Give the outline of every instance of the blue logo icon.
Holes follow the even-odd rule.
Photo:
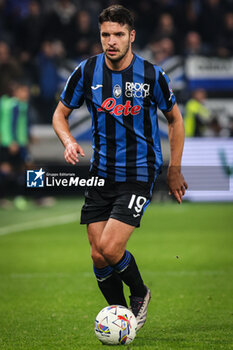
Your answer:
[[[44,175],[45,173],[42,168],[39,170],[27,170],[27,187],[33,187],[35,188],[44,187]]]

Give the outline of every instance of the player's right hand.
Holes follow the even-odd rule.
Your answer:
[[[74,165],[79,162],[78,155],[79,154],[83,157],[85,156],[84,152],[82,148],[78,143],[74,142],[69,142],[66,146],[64,153],[64,157],[67,163],[73,164]]]

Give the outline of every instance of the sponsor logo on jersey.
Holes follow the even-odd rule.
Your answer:
[[[137,105],[132,106],[131,103],[130,99],[126,101],[125,105],[121,104],[116,104],[116,100],[113,98],[108,98],[102,103],[101,108],[96,109],[100,112],[108,112],[117,116],[122,116],[120,115],[126,116],[130,115],[134,116],[139,114],[141,109],[141,106]]]
[[[91,86],[92,90],[97,90],[99,88],[104,86],[102,84],[98,84],[95,86]]]
[[[136,83],[130,82],[126,82],[125,85],[125,93],[126,97],[134,97],[143,98],[149,96],[150,90],[150,84]]]
[[[119,98],[121,96],[122,92],[120,85],[116,84],[113,89],[113,94],[115,98]]]
[[[169,85],[168,83],[170,93],[169,102],[171,100],[173,95],[174,95],[173,90],[169,81]]]

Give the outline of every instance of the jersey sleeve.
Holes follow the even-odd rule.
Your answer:
[[[154,92],[154,97],[159,109],[164,112],[169,112],[173,107],[176,102],[176,100],[172,89],[170,85],[170,80],[169,78],[163,70],[159,67],[155,67],[156,73],[156,82],[155,84],[153,94]]]
[[[73,72],[68,79],[60,97],[61,102],[67,107],[72,109],[79,108],[83,104],[84,98],[83,85],[83,81],[82,64],[80,64]]]

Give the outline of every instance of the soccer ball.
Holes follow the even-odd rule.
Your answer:
[[[97,337],[103,344],[117,345],[120,344],[122,345],[131,343],[134,339],[136,335],[137,327],[137,322],[135,317],[133,313],[124,306],[116,305],[112,305],[106,307],[100,311],[96,317],[94,330]]]

